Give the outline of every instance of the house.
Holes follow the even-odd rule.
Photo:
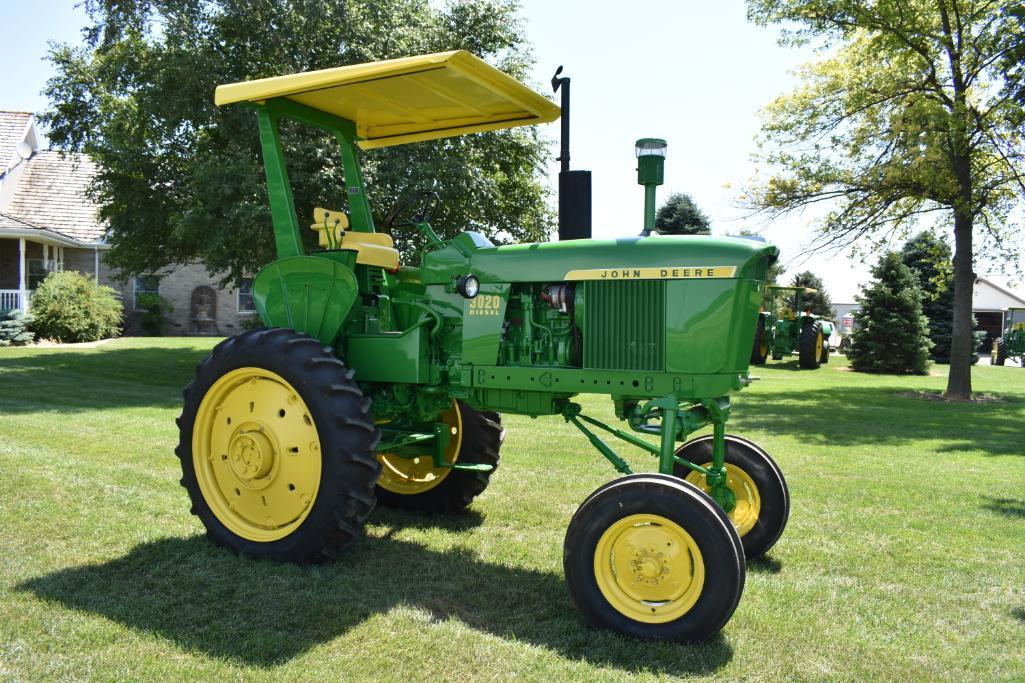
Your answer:
[[[973,310],[977,323],[977,328],[987,333],[979,348],[980,353],[988,353],[994,339],[1002,335],[1007,308],[1025,308],[1025,296],[1016,293],[987,277],[977,277],[973,293]],[[834,303],[837,316],[837,320],[845,334],[849,334],[850,329],[853,325],[853,314],[861,308],[859,303]],[[844,298],[853,302],[853,297],[848,295]]]
[[[219,275],[210,275],[201,263],[179,265],[161,272],[125,279],[107,265],[106,258],[109,247],[105,241],[105,229],[97,217],[96,206],[85,196],[96,172],[95,164],[85,155],[43,150],[33,114],[0,110],[0,311],[15,308],[30,311],[32,293],[50,271],[73,270],[92,276],[97,283],[113,287],[123,298],[128,331],[138,331],[139,295],[156,292],[173,307],[168,316],[171,334],[232,335],[255,318],[250,279],[242,282],[237,289],[218,287]]]

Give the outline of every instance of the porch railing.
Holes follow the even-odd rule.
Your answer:
[[[11,309],[22,308],[21,293],[19,290],[0,290],[0,311]]]

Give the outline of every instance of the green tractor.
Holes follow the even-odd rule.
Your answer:
[[[805,369],[817,369],[823,364],[828,362],[830,352],[829,339],[833,332],[833,324],[814,315],[804,306],[804,295],[816,291],[810,288],[767,285],[766,304],[758,314],[750,361],[753,365],[765,365],[770,355],[773,360],[780,360],[790,353],[797,352],[799,357],[799,367]]]
[[[1025,308],[1010,308],[1005,310],[1004,319],[1004,326],[1002,336],[994,340],[991,355],[991,361],[993,365],[1004,366],[1008,358],[1017,359],[1019,366],[1025,367]]]
[[[564,545],[564,570],[573,599],[592,624],[644,638],[692,641],[712,636],[728,621],[742,596],[747,560],[763,554],[780,538],[789,516],[789,495],[783,475],[771,457],[753,442],[726,433],[731,392],[747,386],[749,350],[768,266],[777,258],[777,248],[740,239],[699,237],[632,237],[496,246],[476,231],[441,240],[429,222],[439,197],[426,190],[399,204],[382,227],[373,223],[356,147],[366,149],[552,121],[561,110],[549,100],[466,52],[457,51],[225,85],[216,89],[216,103],[250,106],[258,120],[278,258],[256,274],[252,295],[265,328],[243,332],[216,345],[185,390],[177,451],[193,509],[213,541],[245,555],[300,564],[335,559],[357,535],[376,504],[435,513],[459,512],[485,490],[498,465],[503,438],[502,413],[560,417],[580,431],[622,476],[602,486],[585,499],[570,521]],[[312,211],[318,248],[305,247],[283,157],[278,124],[285,118],[329,132],[338,143],[347,191],[347,207]],[[637,474],[597,433],[605,432],[654,455],[658,472]],[[583,413],[575,394],[606,394],[629,430],[611,426]],[[389,232],[417,230],[427,243],[411,263],[403,263]],[[686,440],[706,426],[712,433]]]

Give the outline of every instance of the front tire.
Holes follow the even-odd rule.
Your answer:
[[[375,503],[374,488],[381,467],[372,454],[379,437],[369,410],[371,402],[352,378],[354,373],[316,340],[285,328],[250,330],[221,342],[197,367],[194,380],[184,389],[184,407],[179,419],[180,439],[176,452],[182,464],[182,485],[191,497],[191,511],[201,519],[211,540],[238,553],[278,561],[313,563],[329,560],[356,538]]]
[[[821,363],[822,351],[824,344],[824,337],[821,326],[821,322],[816,320],[808,320],[802,327],[799,342],[799,366],[803,369],[818,369]]]
[[[704,640],[718,632],[733,615],[743,590],[746,568],[742,548],[732,523],[710,497],[677,478],[658,474],[636,474],[617,479],[598,489],[582,503],[569,524],[564,545],[564,568],[569,589],[577,606],[591,624],[638,638],[689,642]]]
[[[747,558],[752,559],[765,554],[781,537],[788,522],[790,510],[790,498],[787,484],[780,468],[766,452],[752,441],[733,435],[726,435],[725,465],[727,470],[727,485],[736,496],[736,505],[728,516],[737,529]],[[687,442],[677,449],[676,456],[707,468],[712,465],[713,436],[706,435]],[[707,492],[706,476],[676,463],[673,473]]]

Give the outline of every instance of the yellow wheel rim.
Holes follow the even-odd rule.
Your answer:
[[[193,433],[193,464],[200,492],[216,518],[233,533],[250,541],[271,542],[285,537],[301,525],[311,510],[318,493],[322,466],[321,443],[309,409],[295,388],[279,375],[261,368],[247,367],[229,372],[216,381],[200,402]]]
[[[378,459],[382,465],[382,472],[377,485],[390,492],[405,495],[413,495],[428,491],[439,485],[451,472],[451,468],[434,468],[433,459],[429,454],[411,459],[388,453],[378,453]],[[457,403],[453,400],[453,407],[440,415],[438,421],[449,425],[451,435],[448,448],[445,454],[445,462],[453,464],[457,461],[461,447],[463,430],[461,414]]]
[[[701,553],[692,537],[680,526],[667,518],[651,514],[633,514],[617,521],[603,533],[596,547],[594,559],[594,573],[598,587],[605,598],[620,613],[636,621],[648,623],[664,623],[680,618],[694,606],[701,594],[705,578],[705,567]]]
[[[824,342],[824,335],[820,332],[817,337],[816,346],[816,360],[821,359]]]
[[[727,485],[736,496],[736,504],[734,508],[728,515],[736,528],[739,535],[743,536],[751,530],[757,522],[759,517],[761,504],[759,491],[753,479],[743,469],[726,462],[725,466],[727,473]],[[692,471],[686,476],[687,481],[697,486],[707,493],[711,490],[707,484],[705,475],[696,471]],[[712,467],[713,463],[709,462],[702,466],[708,468]]]
[[[769,351],[768,343],[761,341],[759,348],[760,357],[764,358],[768,355]]]

